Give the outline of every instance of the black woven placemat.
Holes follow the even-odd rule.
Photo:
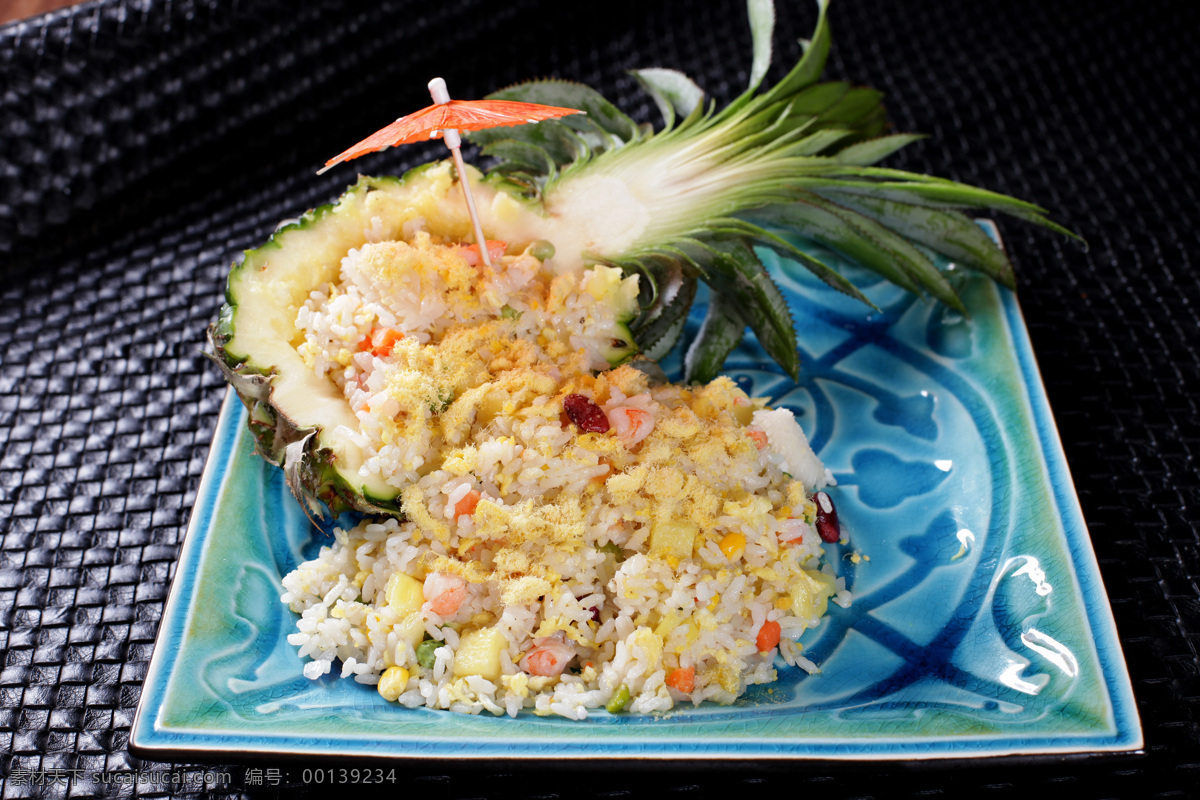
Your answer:
[[[0,28],[0,542],[0,797],[147,796],[238,797],[250,794],[306,794],[239,765],[136,765],[125,750],[129,729],[224,389],[218,372],[202,356],[204,330],[221,302],[223,277],[235,254],[262,241],[278,221],[336,197],[352,170],[314,177],[313,167],[405,109],[421,106],[427,77],[442,73],[460,96],[477,96],[523,78],[553,75],[594,84],[642,121],[656,118],[624,69],[653,65],[683,68],[721,101],[739,92],[748,68],[749,38],[741,2],[483,3],[104,0]],[[406,790],[452,797],[626,797],[648,790],[674,797],[749,791],[830,797],[1025,797],[1033,792],[1105,797],[1190,797],[1200,783],[1200,544],[1197,533],[1200,365],[1200,289],[1196,273],[1197,159],[1190,120],[1198,115],[1197,7],[1188,0],[1107,3],[834,0],[831,74],[882,88],[897,128],[933,134],[889,163],[974,183],[1038,202],[1087,239],[1089,247],[1006,221],[1002,230],[1018,267],[1022,304],[1121,634],[1146,735],[1145,754],[998,764],[778,764],[646,771],[588,767],[531,774],[517,765],[405,765]],[[777,48],[789,54],[816,18],[814,3],[781,3]],[[361,169],[391,173],[436,154],[418,147],[374,155]]]

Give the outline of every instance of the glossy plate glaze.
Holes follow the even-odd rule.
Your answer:
[[[521,713],[517,718],[463,715],[389,705],[372,688],[330,676],[307,681],[295,648],[285,641],[297,618],[280,601],[282,576],[316,553],[329,534],[313,529],[275,470],[253,455],[242,406],[231,396],[223,408],[129,742],[134,755],[157,759],[267,755],[462,758],[730,758],[923,759],[1137,750],[1143,743],[1132,692],[1105,593],[1016,300],[989,281],[950,271],[971,313],[967,319],[847,268],[847,273],[880,306],[877,314],[823,286],[795,263],[771,261],[798,323],[803,375],[798,386],[782,375],[751,338],[732,355],[725,370],[749,392],[795,411],[820,456],[839,480],[833,492],[847,541],[828,553],[856,597],[850,609],[837,608],[801,641],[822,672],[813,676],[780,664],[778,682],[752,688],[736,705],[679,708],[663,716],[610,715],[601,710],[582,723]],[[678,372],[677,356],[663,366]]]

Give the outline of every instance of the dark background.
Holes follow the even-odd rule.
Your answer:
[[[441,73],[457,96],[476,97],[517,80],[551,75],[589,82],[640,120],[658,120],[624,69],[655,65],[682,68],[721,101],[743,87],[751,50],[741,2],[293,2],[282,0],[101,0],[0,27],[0,773],[59,768],[111,771],[133,768],[126,740],[224,389],[218,371],[202,357],[204,330],[221,303],[223,278],[234,255],[263,241],[278,221],[336,197],[356,169],[313,175],[324,160],[401,113],[424,105],[427,78]],[[1197,4],[1184,0],[956,2],[952,0],[834,0],[834,44],[827,74],[882,88],[896,129],[932,134],[887,162],[1010,193],[1048,207],[1090,247],[1004,219],[1000,226],[1018,270],[1020,298],[1115,614],[1146,735],[1143,755],[974,764],[736,764],[728,766],[582,764],[573,772],[508,764],[403,764],[400,791],[441,797],[684,797],[760,793],[829,798],[1026,797],[1036,793],[1102,798],[1193,797],[1200,782],[1200,550],[1196,524],[1200,323],[1196,230]],[[816,4],[787,2],[778,9],[776,79],[814,23]],[[8,779],[0,796],[165,796],[164,787],[22,786]],[[232,786],[205,785],[199,766],[145,764],[191,781],[180,796],[241,797],[244,768],[231,765]],[[353,165],[373,173],[394,172],[440,155],[433,145],[387,151]]]

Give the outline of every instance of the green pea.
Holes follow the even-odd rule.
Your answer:
[[[517,319],[521,316],[521,312],[508,305],[504,305],[500,310],[500,317],[507,320],[513,320]]]
[[[620,562],[624,560],[623,550],[620,546],[612,542],[609,542],[597,548],[598,552],[615,556],[617,561]]]
[[[612,696],[605,707],[608,712],[614,714],[624,711],[631,699],[631,693],[628,685],[623,683]]]
[[[443,644],[441,641],[433,639],[425,639],[416,648],[417,661],[420,666],[427,669],[431,669],[435,663],[435,658],[434,651]]]
[[[556,253],[556,249],[553,244],[546,240],[536,240],[530,246],[529,251],[530,255],[543,262],[553,257]]]

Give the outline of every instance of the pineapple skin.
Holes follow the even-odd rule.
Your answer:
[[[288,486],[312,519],[351,511],[404,518],[399,488],[360,475],[361,462],[333,433],[339,424],[357,427],[343,399],[326,379],[313,375],[295,350],[295,313],[313,290],[336,279],[341,259],[348,251],[369,241],[368,234],[385,239],[406,239],[407,225],[415,222],[446,239],[464,241],[470,237],[470,224],[451,161],[434,161],[396,177],[361,177],[334,202],[308,211],[300,219],[280,227],[263,245],[248,251],[229,271],[222,311],[208,329],[209,355],[248,411],[248,426],[258,455],[283,470]],[[545,236],[545,221],[536,208],[479,181],[473,169],[469,176],[489,235],[497,235],[520,248]],[[623,361],[633,357],[640,349],[630,333],[612,358]],[[582,269],[582,259],[559,252],[556,270]],[[632,298],[620,298],[614,289],[612,302],[624,304]]]
[[[329,435],[337,420],[324,425],[320,413],[308,414],[288,407],[279,395],[304,396],[306,392],[325,393],[326,411],[340,401],[319,377],[306,373],[292,344],[296,309],[311,290],[335,276],[342,254],[368,241],[365,232],[375,215],[439,185],[449,185],[448,170],[441,161],[420,166],[400,177],[362,177],[336,201],[308,211],[299,220],[279,227],[263,246],[248,251],[231,269],[226,286],[226,300],[218,317],[208,328],[209,355],[248,411],[248,425],[258,454],[270,463],[283,469],[287,484],[311,518],[348,511],[402,517],[399,490],[382,483],[368,484],[357,475],[357,464],[345,457],[345,447]],[[467,225],[450,202],[445,221],[448,234],[465,236]],[[396,227],[430,209],[419,204],[394,219]],[[283,392],[287,382],[310,382],[298,392]],[[284,297],[283,309],[273,306]]]

